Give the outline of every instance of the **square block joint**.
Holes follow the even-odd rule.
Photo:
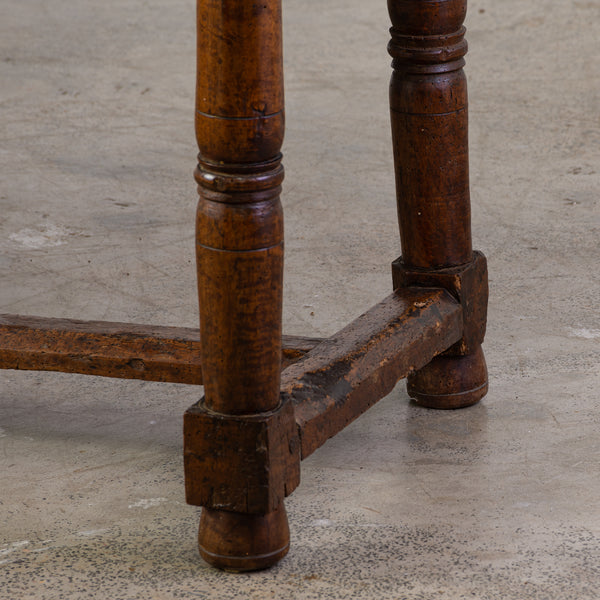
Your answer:
[[[429,287],[444,288],[454,296],[461,305],[463,310],[463,337],[443,354],[461,356],[473,353],[484,340],[487,317],[488,289],[487,261],[482,252],[473,251],[473,260],[469,263],[455,267],[439,269],[429,271],[406,266],[401,257],[392,263],[392,273],[394,290],[403,287]]]
[[[265,514],[278,508],[282,501],[298,486],[300,479],[300,447],[298,431],[291,402],[284,400],[277,409],[270,412],[253,415],[227,415],[210,411],[202,400],[187,410],[184,416],[184,459],[186,500],[189,504],[249,514]]]

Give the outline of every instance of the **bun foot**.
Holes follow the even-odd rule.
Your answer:
[[[265,515],[253,515],[206,508],[202,510],[199,529],[199,549],[201,557],[212,566],[228,571],[241,572],[265,569],[274,565],[286,555],[289,549],[290,536],[286,511],[282,503],[280,508]]]
[[[485,358],[480,345],[476,351],[469,355],[463,356],[438,356],[423,368],[408,377],[407,382],[407,390],[410,397],[421,406],[438,409],[452,409],[463,408],[475,404],[485,396],[488,390],[488,378]]]

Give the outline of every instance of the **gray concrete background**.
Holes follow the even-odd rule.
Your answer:
[[[431,412],[410,404],[402,382],[389,396],[302,464],[302,484],[287,501],[292,533],[291,554],[269,572],[235,576],[214,571],[198,559],[195,540],[198,510],[184,504],[180,415],[201,393],[192,387],[40,373],[0,371],[0,599],[145,598],[194,598],[593,599],[600,583],[600,374],[599,259],[600,121],[600,1],[471,0],[468,15],[471,170],[474,241],[489,259],[491,295],[486,351],[491,381],[490,393],[480,405],[458,412]],[[0,312],[188,326],[197,325],[193,248],[195,142],[193,136],[194,6],[184,0],[79,0],[1,0],[0,9]],[[286,216],[285,332],[329,336],[390,291],[390,262],[399,255],[387,103],[389,68],[386,2],[291,0],[284,7],[287,119],[284,204]]]

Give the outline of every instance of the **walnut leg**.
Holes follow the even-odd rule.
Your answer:
[[[393,58],[393,73],[390,86],[390,103],[402,255],[393,265],[394,285],[441,285],[460,298],[464,309],[464,337],[459,343],[408,378],[408,393],[420,404],[435,408],[457,408],[474,404],[487,393],[487,371],[481,345],[485,330],[487,298],[487,273],[483,256],[472,252],[468,168],[467,99],[466,79],[462,68],[467,47],[462,24],[466,13],[466,0],[387,0],[392,24],[389,52]]]
[[[282,492],[272,490],[271,480],[260,481],[265,471],[269,477],[267,453],[273,451],[269,436],[277,435],[278,420],[271,417],[280,409],[281,326],[283,259],[283,219],[279,196],[283,174],[280,151],[283,134],[283,102],[280,0],[264,0],[261,4],[232,0],[221,2],[198,0],[198,60],[196,114],[196,132],[200,153],[196,175],[200,197],[197,214],[197,252],[201,347],[205,397],[202,405],[185,414],[186,485],[188,502],[204,506],[199,528],[199,545],[202,558],[218,568],[241,571],[270,567],[288,552],[289,533]],[[215,469],[230,447],[237,450]],[[251,419],[257,415],[266,415],[261,423]],[[212,454],[210,463],[203,463],[206,453]],[[238,461],[236,454],[247,454]]]

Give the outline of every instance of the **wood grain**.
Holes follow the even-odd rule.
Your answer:
[[[432,408],[460,408],[476,403],[487,393],[487,371],[481,345],[485,331],[487,296],[487,273],[482,255],[474,257],[472,248],[468,150],[468,111],[467,82],[463,69],[467,48],[463,23],[466,13],[467,0],[387,0],[392,23],[391,38],[388,48],[392,61],[393,72],[390,83],[390,105],[398,213],[403,256],[394,263],[394,285],[440,285],[453,292],[465,309],[463,314],[465,337],[443,356],[408,376],[408,392],[418,402]]]
[[[392,390],[398,380],[426,365],[430,360],[462,337],[462,308],[445,289],[401,288],[336,334],[323,342],[282,373],[282,395],[294,403],[296,420],[300,433],[302,458],[306,458],[320,446]]]
[[[250,2],[235,0],[198,0],[197,35],[196,135],[199,151],[196,174],[199,196],[196,223],[196,245],[202,362],[207,410],[223,415],[226,423],[234,424],[237,416],[271,412],[280,404],[279,392],[282,343],[283,261],[283,214],[279,197],[284,174],[280,152],[284,131],[281,0]],[[231,507],[237,507],[232,487],[230,501],[204,511],[200,524],[199,545],[203,558],[216,567],[239,570],[262,568],[276,562],[287,550],[289,534],[284,510],[265,507],[262,520],[248,513],[250,504],[234,512]],[[232,455],[226,467],[235,481],[251,476],[245,465],[257,472],[256,459],[262,466],[262,472],[270,470],[268,456],[255,453],[239,463]],[[202,437],[210,438],[219,447],[213,421],[203,420],[185,439],[185,451],[190,457]],[[210,472],[210,464],[198,469],[186,462],[187,489]],[[277,496],[270,506],[283,504],[282,488],[275,486],[267,494]],[[260,447],[259,440],[246,440],[246,449]],[[249,536],[263,541],[256,545]]]
[[[98,321],[88,321],[2,314],[0,318],[0,368],[26,370],[53,371],[109,377],[198,385],[202,384],[202,367],[200,357],[200,338],[199,329]],[[299,336],[283,336],[281,368],[288,366],[320,342],[320,338],[303,338]]]

